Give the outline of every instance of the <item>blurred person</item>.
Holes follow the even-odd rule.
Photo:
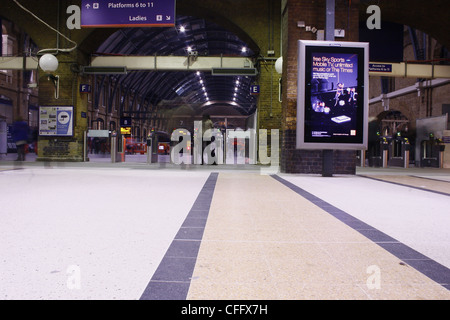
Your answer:
[[[26,121],[22,120],[24,119],[20,117],[18,117],[16,122],[13,124],[12,131],[13,141],[15,142],[17,149],[18,156],[16,160],[17,161],[25,161],[26,151],[26,147],[29,136],[29,127]]]

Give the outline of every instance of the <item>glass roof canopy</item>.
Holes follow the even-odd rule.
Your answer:
[[[188,105],[197,113],[201,113],[203,109],[217,105],[231,107],[243,115],[251,115],[256,109],[257,97],[250,94],[250,87],[255,81],[255,76],[214,76],[209,72],[181,71],[137,71],[115,77],[123,88],[129,88],[140,95],[142,100],[153,106],[164,104],[164,108],[179,107],[181,103]],[[234,34],[207,20],[200,18],[185,16],[177,16],[176,27],[162,28],[128,28],[120,29],[109,37],[98,49],[96,55],[165,56],[188,56],[190,51],[194,51],[200,56],[231,56],[252,57],[256,54],[242,41]]]

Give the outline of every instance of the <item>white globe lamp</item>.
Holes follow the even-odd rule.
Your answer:
[[[59,64],[58,60],[54,55],[50,54],[44,54],[39,60],[39,64],[42,70],[49,73],[51,72],[55,72],[57,69]]]
[[[282,74],[283,64],[283,57],[280,57],[276,60],[275,65],[275,70],[280,74]]]

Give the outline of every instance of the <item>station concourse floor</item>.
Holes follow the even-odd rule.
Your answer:
[[[331,177],[302,174],[285,174],[260,166],[180,166],[165,164],[50,163],[1,161],[0,166],[0,300],[308,300],[450,300],[450,169],[357,168],[357,175],[335,175]]]

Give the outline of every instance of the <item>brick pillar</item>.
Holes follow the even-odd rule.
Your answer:
[[[281,149],[281,156],[280,163],[282,172],[289,173],[311,173],[318,174],[322,173],[322,150],[304,150],[296,149],[297,103],[297,90],[298,40],[316,40],[316,34],[297,26],[297,21],[304,21],[306,26],[314,27],[320,30],[325,30],[326,0],[282,0],[283,64],[283,74],[282,81],[283,89],[282,114]],[[358,6],[360,1],[352,1],[349,8],[349,1],[336,0],[336,8],[335,23],[337,29],[344,29],[346,37],[338,40],[343,41],[358,41],[359,15]],[[333,174],[356,174],[356,151],[333,150]]]
[[[86,117],[88,110],[87,97],[85,94],[81,94],[79,88],[81,83],[88,83],[87,80],[76,72],[76,65],[82,65],[82,63],[75,63],[78,59],[76,51],[69,54],[65,53],[61,53],[57,55],[59,62],[58,70],[54,74],[59,76],[59,98],[55,100],[55,88],[52,82],[48,78],[45,72],[39,69],[39,106],[74,106],[74,112],[73,117],[74,125],[73,137],[39,137],[38,144],[38,161],[83,161],[84,132],[86,131],[88,126]]]

